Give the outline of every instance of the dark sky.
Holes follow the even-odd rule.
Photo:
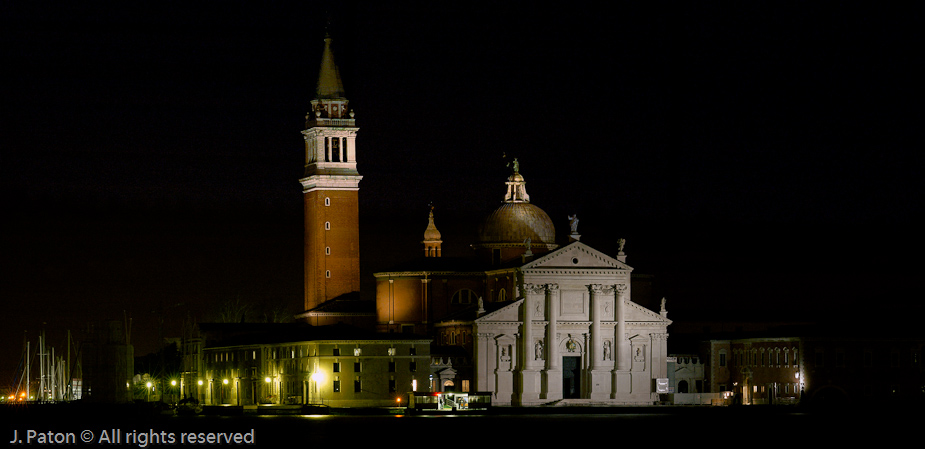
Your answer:
[[[137,354],[151,352],[159,335],[175,335],[186,317],[198,318],[228,297],[299,307],[302,293],[301,176],[304,154],[300,134],[313,92],[327,22],[348,96],[358,118],[363,280],[375,270],[419,254],[428,203],[433,202],[447,255],[465,254],[478,221],[502,201],[507,173],[502,155],[519,158],[532,200],[552,217],[564,242],[568,214],[578,214],[583,242],[612,255],[621,236],[636,272],[654,274],[675,318],[692,312],[739,311],[744,316],[847,311],[904,316],[919,310],[915,281],[920,265],[922,200],[921,177],[920,12],[830,6],[729,5],[596,9],[553,6],[524,9],[491,4],[393,6],[390,2],[348,3],[328,10],[311,2],[205,1],[26,6],[1,2],[2,88],[3,301],[7,308],[0,365],[5,380],[12,378],[24,335],[34,342],[44,323],[52,343],[63,349],[62,330],[82,331],[89,319],[131,317]]]

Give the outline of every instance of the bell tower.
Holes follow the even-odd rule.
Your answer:
[[[315,97],[311,102],[311,110],[307,113],[305,128],[302,132],[305,144],[305,173],[300,182],[303,190],[304,210],[304,309],[309,311],[327,300],[360,291],[358,197],[359,183],[362,178],[357,171],[355,142],[357,131],[353,111],[349,110],[338,69],[334,61],[330,38],[326,36]]]

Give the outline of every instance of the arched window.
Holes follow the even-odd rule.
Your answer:
[[[461,289],[454,293],[451,298],[451,304],[470,304],[477,300],[477,295],[473,290],[469,289]]]
[[[685,380],[681,380],[678,384],[678,393],[688,393],[688,382]]]
[[[506,290],[502,288],[502,289],[499,290],[497,300],[499,302],[505,301],[506,299]]]

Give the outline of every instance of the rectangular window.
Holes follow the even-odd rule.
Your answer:
[[[354,392],[356,393],[360,393],[362,390],[361,385],[361,381],[359,380],[355,380],[354,383]]]
[[[726,366],[726,355],[725,353],[721,353],[720,355],[719,353],[719,366],[724,367]]]
[[[340,388],[340,380],[334,380],[333,383],[333,392],[338,393],[341,391]]]
[[[397,391],[396,382],[394,379],[390,379],[388,382],[388,386],[389,390],[390,393],[394,393]]]
[[[461,386],[462,392],[469,392],[470,390],[470,381],[468,380],[462,380],[462,384]]]
[[[394,373],[396,370],[396,363],[393,361],[389,361],[388,364],[388,372],[390,372]]]
[[[339,348],[334,348],[332,353],[334,356],[338,356],[340,355],[340,351]]]
[[[361,363],[359,362],[355,362],[354,365],[354,371],[357,372],[361,372]]]
[[[409,355],[413,355],[412,356],[416,355],[416,348],[412,346],[409,351]]]
[[[414,372],[416,371],[416,363],[415,361],[411,361],[409,364],[409,371]]]
[[[332,372],[338,373],[336,372],[340,372],[340,364],[339,362],[335,362],[333,363]]]

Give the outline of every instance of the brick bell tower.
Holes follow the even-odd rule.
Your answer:
[[[302,131],[305,143],[305,173],[301,181],[304,203],[304,310],[311,310],[327,300],[360,291],[358,193],[361,176],[357,171],[355,139],[358,129],[344,93],[341,79],[332,54],[330,37],[326,37],[318,79],[316,95],[306,116],[306,129]]]

